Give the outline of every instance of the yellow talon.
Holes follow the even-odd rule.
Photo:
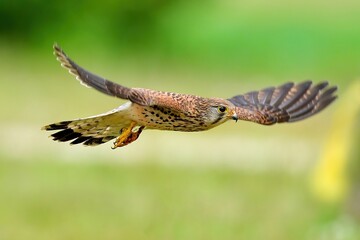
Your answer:
[[[116,140],[112,149],[114,149],[118,147],[122,147],[127,145],[132,142],[136,140],[142,131],[144,127],[145,126],[141,126],[136,132],[133,132],[133,130],[137,123],[132,121],[128,128],[123,128],[121,134]]]

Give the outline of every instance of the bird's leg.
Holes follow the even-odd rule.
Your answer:
[[[125,146],[131,143],[136,140],[137,140],[137,139],[141,133],[142,131],[142,130],[146,127],[142,126],[140,127],[134,131],[135,128],[133,128],[133,129],[128,136],[122,143],[123,144],[119,147],[121,147]]]
[[[144,126],[142,126],[135,131],[133,131],[137,123],[132,121],[128,128],[123,128],[121,131],[121,135],[118,137],[114,143],[114,146],[111,148],[114,149],[118,147],[122,147],[127,145],[136,140],[139,136],[144,128]]]

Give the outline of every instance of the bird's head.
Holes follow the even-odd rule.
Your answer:
[[[209,124],[207,125],[216,126],[228,120],[233,120],[237,121],[239,119],[235,110],[235,106],[229,101],[224,99],[216,98],[210,98],[212,99],[207,99],[206,104],[205,117],[204,115],[205,121]]]

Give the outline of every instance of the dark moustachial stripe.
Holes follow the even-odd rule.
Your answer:
[[[217,123],[223,118],[224,114],[225,113],[221,113],[221,115],[220,113],[218,117],[213,123],[212,121],[212,125],[216,124]]]

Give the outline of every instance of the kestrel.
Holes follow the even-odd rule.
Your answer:
[[[85,86],[94,88],[99,91],[108,95],[127,100],[124,104],[106,113],[90,117],[55,123],[45,126],[41,129],[58,131],[51,135],[53,140],[62,142],[69,141],[73,144],[83,143],[84,145],[95,146],[109,141],[116,138],[113,148],[122,147],[136,140],[144,129],[151,129],[193,132],[211,129],[229,120],[244,120],[266,125],[271,125],[276,123],[293,122],[307,118],[321,111],[337,98],[335,94],[337,87],[324,82],[314,85],[310,80],[297,84],[290,82],[277,87],[271,87],[258,91],[253,91],[227,99],[219,98],[208,98],[192,95],[159,91],[141,88],[129,88],[110,81],[89,72],[70,59],[59,46],[54,44],[54,52],[59,62]]]

